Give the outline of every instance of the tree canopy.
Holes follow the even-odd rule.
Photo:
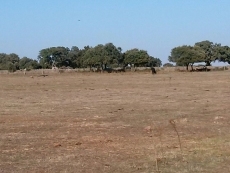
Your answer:
[[[42,66],[48,68],[52,67],[52,65],[54,65],[58,67],[65,66],[70,63],[70,60],[68,56],[70,50],[68,49],[70,48],[60,47],[52,47],[50,48],[43,49],[39,52],[38,59],[39,61]]]
[[[114,67],[125,66],[128,64],[133,64],[136,66],[159,66],[163,65],[160,59],[149,55],[145,50],[134,49],[128,50],[123,54],[121,47],[117,47],[112,43],[108,43],[106,44],[99,44],[94,47],[86,46],[82,49],[80,49],[76,46],[73,46],[71,49],[63,47],[54,47],[42,49],[39,53],[38,58],[39,62],[43,68],[51,68],[54,63],[57,67],[68,66],[75,68],[88,67],[103,67],[101,68]]]
[[[123,67],[129,65],[127,64],[133,65],[136,67],[158,67],[162,66],[162,62],[159,58],[149,55],[147,51],[142,49],[134,48],[123,52],[121,47],[117,47],[112,43],[108,43],[104,44],[99,44],[93,47],[88,45],[81,49],[77,46],[73,46],[70,48],[61,46],[45,48],[39,51],[38,55],[37,60],[26,57],[20,58],[17,54],[13,53],[9,54],[4,53],[0,53],[0,70],[6,70],[13,71],[21,69],[25,69],[52,68],[53,66],[58,67],[70,67],[74,68],[97,67],[105,68],[110,67]],[[197,42],[192,46],[188,45],[184,45],[173,48],[168,58],[168,61],[176,64],[176,66],[186,66],[188,71],[189,64],[193,68],[193,63],[200,63],[204,62],[208,67],[213,62],[217,61],[230,63],[230,46],[223,46],[219,43],[214,43],[208,40]],[[173,66],[173,64],[167,63],[163,66]]]
[[[188,71],[188,66],[191,65],[191,68],[195,62],[196,63],[205,62],[207,66],[210,66],[212,62],[218,61],[222,62],[226,62],[230,64],[230,48],[227,46],[223,46],[222,47],[220,43],[214,43],[210,41],[206,40],[204,41],[198,42],[193,46],[186,46],[188,45],[180,46],[176,47],[171,50],[171,54],[168,58],[169,62],[174,62],[178,66],[186,66]]]
[[[205,53],[200,47],[196,46],[191,46],[183,45],[185,46],[180,46],[172,49],[171,54],[168,59],[171,62],[173,62],[180,66],[181,65],[186,66],[186,67],[188,71],[188,66],[191,65],[191,67],[192,67],[194,63],[203,62],[205,58]]]
[[[19,64],[18,64],[20,59],[18,55],[14,53],[9,54],[1,53],[0,54],[0,70],[5,70],[14,71],[19,69]]]
[[[224,62],[228,62],[226,63],[230,64],[230,47],[228,46],[221,46],[217,48],[216,55],[216,59],[219,61]]]
[[[217,48],[220,47],[220,44],[216,44],[218,43],[214,44],[213,42],[206,40],[204,41],[203,41],[195,43],[195,46],[199,46],[205,53],[205,56],[204,61],[208,67],[209,66],[210,66],[212,61],[215,61],[216,59],[217,52]]]
[[[172,67],[175,66],[171,63],[166,63],[162,66],[165,67]]]
[[[37,69],[41,68],[41,67],[37,61],[29,58],[28,57],[24,57],[20,59],[19,62],[19,69],[29,69],[27,70],[33,69]]]
[[[147,52],[147,51],[136,49],[133,49],[126,51],[124,57],[124,63],[127,64],[134,64],[134,66],[143,66],[147,64],[149,62],[150,58]]]

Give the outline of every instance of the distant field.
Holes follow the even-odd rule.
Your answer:
[[[136,73],[73,73],[51,74],[47,77],[13,74],[0,74],[0,172],[15,172],[19,173],[32,172],[40,173],[44,172],[101,173],[128,173],[139,172],[146,173],[157,172],[157,169],[163,173],[189,173],[193,172],[222,173],[230,173],[230,70],[220,72],[168,73],[152,75],[148,72]]]

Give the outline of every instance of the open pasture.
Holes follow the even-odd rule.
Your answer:
[[[180,73],[173,73],[152,75],[151,73],[122,73],[108,74],[90,73],[52,74],[46,77],[15,75],[0,75],[0,172],[17,172],[21,173],[30,172],[44,172],[115,173],[154,172],[171,173],[202,172],[213,173],[220,172],[224,173],[230,172],[230,78],[230,71],[222,72]]]

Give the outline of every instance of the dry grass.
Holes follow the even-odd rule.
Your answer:
[[[230,102],[230,71],[225,72],[193,73],[176,73],[151,75],[147,73],[96,74],[92,73],[52,74],[46,77],[42,77],[23,75],[0,75],[0,84],[0,172],[75,172],[84,173],[157,172],[168,173],[205,172],[210,173],[223,172],[230,172],[230,136],[229,132],[230,128],[229,106]],[[180,140],[179,145],[176,131],[169,122],[173,118]],[[180,144],[182,149],[180,152]]]

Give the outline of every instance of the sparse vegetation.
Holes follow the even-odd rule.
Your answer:
[[[230,159],[229,140],[230,121],[229,114],[229,71],[219,71],[221,72],[199,73],[159,73],[153,77],[150,72],[110,74],[106,73],[99,74],[93,73],[64,73],[60,75],[52,73],[45,77],[15,74],[7,75],[0,75],[0,102],[1,106],[0,125],[0,146],[1,150],[0,165],[0,171],[5,172],[92,172],[98,173],[105,172],[119,173],[124,172],[157,172],[168,173],[205,172],[209,173],[228,172]],[[169,121],[174,120],[177,132]]]

